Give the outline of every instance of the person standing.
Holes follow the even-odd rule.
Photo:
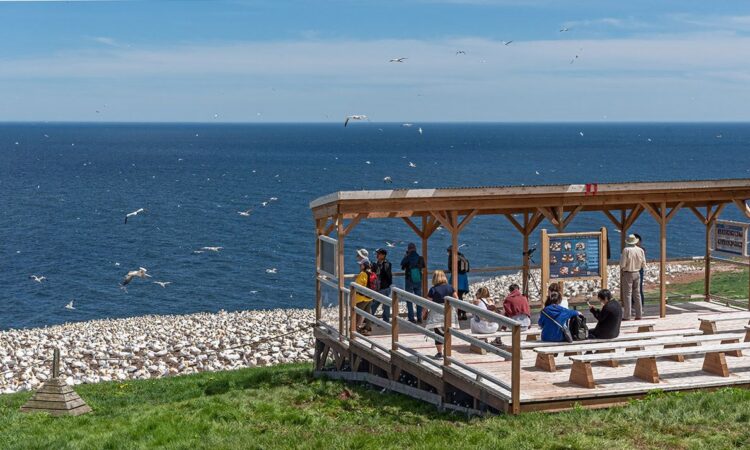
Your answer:
[[[453,296],[455,292],[452,286],[448,282],[447,278],[444,272],[440,270],[436,270],[433,276],[432,285],[428,293],[428,297],[435,303],[443,305],[445,301],[445,296]],[[422,319],[425,324],[425,328],[433,330],[438,336],[444,337],[445,333],[445,322],[444,315],[434,310],[426,310]],[[435,339],[435,344],[437,352],[432,358],[439,359],[443,357],[443,344]],[[457,319],[453,311],[451,319],[451,326],[457,326]]]
[[[405,281],[404,290],[422,297],[422,270],[425,266],[424,260],[417,252],[415,243],[409,243],[407,247],[407,251],[401,262],[401,268],[405,273]],[[414,306],[412,302],[407,301],[407,308],[408,320],[415,324],[418,318],[421,322],[423,308],[418,304],[416,308],[416,318],[414,314]]]
[[[602,305],[601,309],[597,309],[589,303],[590,311],[597,320],[596,328],[589,331],[589,339],[611,339],[619,336],[620,329],[623,313],[621,305],[616,301],[612,301],[612,293],[607,289],[603,289],[598,292],[597,297]]]
[[[465,294],[469,292],[468,273],[470,269],[470,265],[468,260],[461,252],[457,252],[458,260],[458,299],[463,300]],[[448,268],[446,272],[451,274],[448,281],[451,286],[453,282],[452,265],[452,245],[447,248],[448,258]],[[466,312],[459,309],[457,313],[459,320],[467,320]]]
[[[387,250],[380,248],[376,250],[376,256],[377,260],[375,264],[375,272],[378,277],[379,283],[379,293],[389,297],[391,296],[392,274],[392,265],[387,259]],[[390,323],[390,314],[391,308],[389,305],[383,304],[383,313],[382,317],[384,321]],[[372,308],[372,314],[376,315],[380,302],[376,301],[373,301]]]
[[[641,305],[643,306],[645,305],[644,284],[644,276],[645,268],[641,268],[639,271],[640,279],[640,286],[639,290],[641,299]],[[637,246],[643,250],[644,254],[644,261],[645,259],[645,249],[642,244],[642,239],[640,235],[636,233],[632,234],[638,239]]]
[[[620,261],[621,275],[621,283],[623,292],[623,296],[622,300],[624,308],[623,320],[631,320],[631,305],[635,310],[635,319],[639,321],[642,317],[642,307],[640,291],[640,270],[645,267],[645,253],[641,248],[636,246],[638,240],[635,235],[631,234],[626,238],[626,246],[622,252]]]
[[[519,286],[516,284],[511,284],[509,287],[510,294],[505,298],[503,305],[504,315],[521,323],[521,330],[527,330],[531,323],[531,315],[528,300],[521,292]]]
[[[364,259],[359,262],[360,268],[360,272],[354,282],[364,287],[368,287],[371,270],[370,260]],[[358,292],[355,292],[354,297],[355,307],[366,312],[371,311],[371,301],[372,299]],[[370,335],[370,328],[365,321],[365,317],[357,313],[356,318],[356,327],[357,331],[364,335]]]

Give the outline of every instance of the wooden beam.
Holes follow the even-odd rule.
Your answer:
[[[694,206],[690,206],[688,207],[694,214],[704,225],[708,223],[708,221],[707,216],[705,216]],[[710,211],[711,205],[707,205],[707,215],[711,215]]]
[[[426,239],[430,237],[440,226],[440,223],[433,216],[429,215],[427,215],[427,223],[425,237]]]
[[[667,223],[666,212],[666,202],[662,202],[659,209],[660,213],[660,218],[659,222],[660,226],[660,317],[665,319],[666,313],[666,260],[667,256],[666,245],[666,227]]]
[[[469,214],[465,216],[457,226],[457,232],[461,232],[471,221],[476,215],[478,210],[474,210],[469,213]]]
[[[524,229],[525,227],[520,224],[511,214],[505,214],[505,216],[510,222],[520,233],[524,234]],[[525,215],[527,214],[529,213],[525,213]]]
[[[367,214],[359,214],[353,218],[343,231],[344,235],[345,236],[349,234],[352,230],[366,215]]]
[[[618,230],[622,231],[623,226],[623,222],[622,222],[615,217],[610,211],[605,209],[603,212],[612,222],[616,227]]]
[[[733,201],[739,209],[741,213],[742,213],[748,218],[750,218],[750,206],[747,205],[747,200],[733,199]]]
[[[402,219],[418,236],[423,238],[424,236],[423,231],[418,228],[409,218],[403,217]]]
[[[669,222],[680,209],[681,209],[685,202],[679,202],[679,203],[675,205],[672,209],[666,216],[666,221]]]
[[[575,209],[569,212],[567,216],[563,221],[563,228],[566,228],[575,216],[581,211],[583,207],[582,205],[578,205]]]
[[[623,235],[630,228],[642,213],[644,209],[642,205],[638,204],[631,210],[624,222],[623,231],[622,229]]]
[[[456,292],[456,296],[458,296],[458,278],[459,280],[458,271],[458,237],[460,230],[459,230],[457,214],[454,210],[448,213],[450,218],[450,225],[452,226],[451,233],[451,263],[452,287]],[[447,316],[446,319],[450,319]]]
[[[718,205],[717,206],[717,207],[711,215],[710,220],[709,218],[709,223],[711,223],[718,219],[718,217],[723,211],[727,205],[727,203],[723,203]]]
[[[655,206],[648,203],[641,203],[642,207],[651,214],[653,218],[658,222],[656,223],[661,223],[662,217],[661,213],[658,206]]]
[[[445,217],[442,212],[438,211],[430,211],[430,214],[445,228],[449,231],[452,232],[453,230],[453,226],[446,215]]]
[[[422,257],[425,263],[422,269],[422,275],[421,286],[423,295],[427,292],[428,280],[428,239],[437,227],[433,228],[430,232],[431,223],[438,223],[434,218],[430,222],[430,216],[426,215],[422,216],[421,245]],[[396,314],[391,317],[397,318],[399,314]],[[421,321],[421,318],[416,319]],[[395,318],[394,321],[398,321]]]
[[[560,223],[558,219],[550,208],[545,207],[541,207],[537,209],[540,213],[544,215],[544,217],[548,219],[554,226],[559,227]]]

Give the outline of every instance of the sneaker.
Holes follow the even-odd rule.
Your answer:
[[[437,353],[433,356],[433,360],[434,359],[438,360],[443,358],[443,354],[439,352]]]

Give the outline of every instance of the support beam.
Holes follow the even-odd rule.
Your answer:
[[[576,208],[569,212],[567,216],[565,218],[562,223],[562,227],[563,229],[567,227],[575,216],[583,209],[583,205],[578,205]]]
[[[510,222],[519,232],[523,234],[527,220],[528,213],[524,213],[524,226],[523,226],[510,214],[505,214],[505,216]]]
[[[453,226],[449,219],[447,214],[445,215],[440,211],[430,211],[430,213],[444,228],[450,232],[454,231],[453,230]]]
[[[344,245],[345,235],[343,223],[343,216],[339,215],[335,222],[337,226],[337,235],[338,243],[337,248],[338,252],[337,257],[337,281],[338,289],[339,311],[339,340],[343,341],[346,331],[344,320],[345,314],[345,307],[344,278],[345,274],[344,257]]]
[[[457,232],[460,233],[471,221],[476,215],[478,211],[479,210],[472,210],[468,215],[464,216],[460,223],[457,224]]]
[[[423,231],[418,228],[413,222],[410,218],[403,217],[402,219],[419,237],[423,237]],[[424,225],[424,215],[423,217],[423,227]]]
[[[420,235],[421,237],[421,250],[424,261],[424,267],[422,270],[422,279],[421,284],[423,297],[426,293],[428,284],[428,240],[432,232],[428,232],[431,225],[429,216],[425,215],[422,218],[422,227]],[[421,317],[416,320],[421,320]],[[396,314],[394,317],[398,317]]]
[[[449,212],[451,228],[451,264],[452,286],[456,293],[455,295],[458,296],[458,236],[460,232],[457,219],[457,213],[454,211]]]
[[[747,205],[747,199],[734,199],[733,201],[740,211],[742,213],[748,218],[750,219],[750,206]]]
[[[666,303],[667,299],[666,290],[666,261],[667,257],[666,244],[667,240],[666,229],[667,222],[668,222],[666,210],[667,210],[666,203],[662,201],[660,209],[660,218],[659,222],[660,226],[660,317],[665,319],[666,313]]]
[[[348,235],[353,229],[366,215],[366,214],[362,213],[364,214],[359,214],[353,218],[343,231],[343,235]]]

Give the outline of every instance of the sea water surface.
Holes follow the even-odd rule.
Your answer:
[[[355,123],[345,128],[338,124],[293,125],[147,124],[2,124],[0,132],[0,329],[29,327],[99,318],[208,311],[313,306],[314,230],[309,201],[337,190],[586,183],[750,177],[750,124],[425,124]],[[461,234],[462,250],[475,266],[519,264],[521,236],[501,217],[478,217]],[[407,243],[417,238],[402,221],[390,219],[361,223],[346,240],[347,255],[362,245],[372,251],[392,240],[391,260],[399,262]],[[702,255],[705,230],[689,211],[681,211],[669,225],[669,256]],[[647,253],[658,255],[658,227],[645,213],[632,228],[644,236]],[[430,240],[431,268],[444,267],[449,234],[440,231]],[[569,230],[590,230],[606,225],[619,243],[611,224],[601,213],[577,216]],[[118,286],[126,272],[144,266],[154,278],[133,281],[125,292]],[[206,245],[223,247],[219,252],[194,253]],[[143,207],[145,212],[124,222],[125,214]],[[735,207],[728,207],[723,217],[740,218]],[[33,273],[48,278],[40,284],[28,278]],[[164,289],[151,281],[171,281]],[[347,271],[357,270],[349,257]],[[252,208],[248,218],[237,213]],[[76,310],[64,308],[73,299]],[[383,183],[388,175],[394,184]]]

